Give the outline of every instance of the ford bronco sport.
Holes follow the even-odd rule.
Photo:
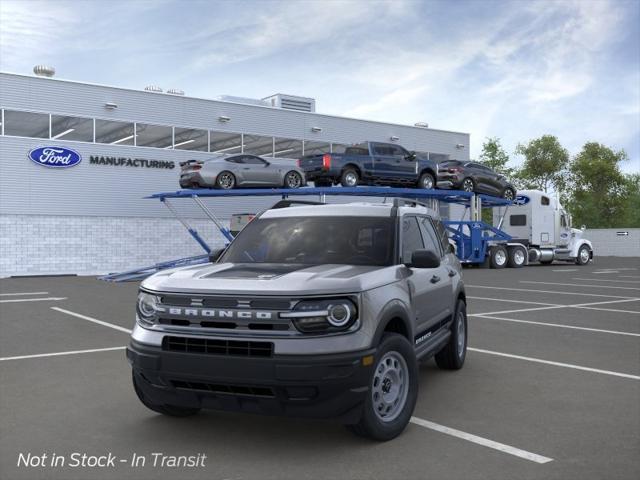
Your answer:
[[[435,212],[413,201],[396,199],[393,204],[296,205],[266,210],[247,225],[223,252],[213,254],[212,263],[163,271],[143,280],[137,302],[136,324],[126,353],[133,368],[133,386],[142,403],[153,411],[172,416],[193,415],[203,408],[322,418],[337,418],[356,434],[384,441],[399,435],[410,420],[418,394],[418,361],[434,356],[440,369],[461,369],[466,356],[467,322],[461,267],[450,248],[446,232]]]

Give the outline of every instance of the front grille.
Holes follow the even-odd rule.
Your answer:
[[[223,384],[212,384],[208,383],[173,380],[171,383],[174,387],[180,389],[191,390],[215,393],[264,397],[273,398],[275,394],[272,388],[261,386],[247,386]]]
[[[269,342],[227,340],[170,336],[166,336],[163,340],[162,346],[163,350],[189,353],[199,353],[217,355],[239,356],[246,357],[271,357],[273,353],[273,343]]]

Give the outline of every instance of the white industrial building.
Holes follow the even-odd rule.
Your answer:
[[[0,276],[63,274],[99,274],[142,266],[165,260],[203,253],[200,248],[182,227],[159,202],[143,198],[151,193],[178,190],[179,162],[189,159],[207,159],[214,153],[246,153],[295,159],[309,153],[340,152],[348,145],[366,140],[398,143],[408,149],[428,153],[435,159],[453,158],[465,160],[469,159],[469,134],[434,129],[425,126],[409,126],[332,116],[315,113],[315,99],[279,94],[260,100],[221,96],[214,100],[190,97],[177,90],[164,91],[157,87],[135,90],[63,80],[47,77],[51,72],[44,68],[36,76],[0,73],[1,134],[0,139]],[[75,151],[80,160],[70,168],[49,168],[30,160],[29,153],[37,148],[62,147]],[[233,213],[258,211],[275,202],[275,198],[250,197],[210,201],[212,207],[225,220]],[[219,233],[195,210],[182,210],[212,245],[222,244]]]

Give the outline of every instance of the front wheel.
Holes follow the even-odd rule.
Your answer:
[[[462,183],[461,185],[461,189],[466,192],[474,192],[475,190],[475,184],[472,178],[465,178]]]
[[[398,334],[385,334],[376,354],[373,368],[371,374],[368,394],[364,403],[362,416],[358,424],[346,426],[349,430],[358,435],[381,441],[391,440],[400,434],[406,427],[411,417],[416,403],[418,392],[418,369],[414,349],[410,342],[404,337]]]
[[[285,176],[284,187],[292,189],[296,189],[301,187],[303,182],[302,177],[298,172],[294,171],[289,171]]]
[[[589,247],[586,245],[582,245],[579,250],[576,259],[576,264],[581,265],[586,265],[589,261],[591,256]]]
[[[418,188],[425,189],[433,189],[435,186],[435,181],[433,175],[429,173],[425,173],[420,176],[420,178],[418,182]]]
[[[515,193],[513,189],[508,187],[503,191],[502,197],[504,198],[504,199],[513,201],[515,197]]]
[[[449,341],[442,350],[435,355],[435,361],[439,368],[449,370],[457,370],[462,368],[466,357],[467,345],[467,324],[466,303],[460,298],[457,303],[451,328],[451,335]]]

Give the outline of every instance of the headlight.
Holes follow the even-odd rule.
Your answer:
[[[302,333],[328,333],[344,331],[352,327],[357,322],[357,309],[355,304],[352,300],[345,298],[338,299],[325,299],[309,301],[302,301],[297,304],[292,312],[282,313],[279,315],[283,318],[291,318],[295,327]]]
[[[154,324],[156,319],[157,305],[160,302],[157,296],[144,292],[139,292],[137,303],[137,311],[138,317],[142,324],[149,326]]]

